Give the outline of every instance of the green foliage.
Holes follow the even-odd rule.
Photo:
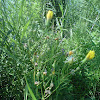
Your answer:
[[[100,37],[99,39],[100,29],[100,9],[99,11],[100,5],[99,0],[56,0],[56,2],[53,0],[1,0],[0,3],[0,62],[0,85],[1,87],[0,92],[1,100],[10,99],[23,100],[21,99],[30,100],[72,100],[99,100],[100,82],[99,84],[100,72],[100,65],[99,61],[100,57]],[[54,12],[54,16],[49,25],[47,26],[45,25],[46,19],[46,14],[48,10],[52,10]],[[95,50],[95,58],[88,60],[84,63],[82,63],[87,54],[91,50]],[[70,56],[69,51],[73,51]]]

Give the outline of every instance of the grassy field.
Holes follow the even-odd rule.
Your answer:
[[[0,0],[0,88],[1,86],[0,92],[0,96],[1,100],[99,100],[100,98],[100,0]]]

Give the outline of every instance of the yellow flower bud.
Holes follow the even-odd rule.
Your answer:
[[[46,16],[47,18],[47,20],[51,20],[53,16],[53,11],[51,11],[49,10]]]
[[[93,59],[95,56],[95,51],[91,51],[91,49],[87,55],[86,54],[86,59]]]
[[[55,71],[53,71],[52,73],[54,76],[55,72]]]
[[[73,53],[73,51],[69,51],[69,55],[72,55]]]

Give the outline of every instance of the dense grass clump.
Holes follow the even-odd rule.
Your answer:
[[[55,0],[57,1],[51,0],[1,0],[0,3],[0,81],[0,94],[1,100],[8,100],[12,99],[19,100],[25,99],[23,100],[99,100],[100,96],[100,64],[100,22],[100,0]]]

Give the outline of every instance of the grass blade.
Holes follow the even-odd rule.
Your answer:
[[[26,76],[25,78],[27,85],[29,92],[33,100],[37,100],[35,96],[30,87],[27,81]]]

